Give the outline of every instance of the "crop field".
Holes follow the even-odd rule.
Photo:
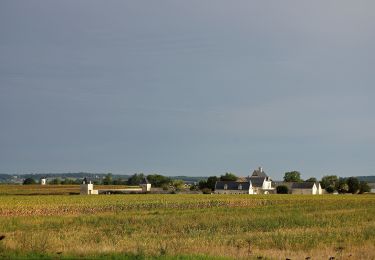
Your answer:
[[[72,195],[6,195],[0,195],[0,239],[0,258],[38,258],[63,259],[78,258],[85,259],[98,258],[102,259],[110,257],[114,259],[135,258],[141,259],[145,258],[216,259],[287,259],[327,259],[331,257],[338,259],[375,259],[375,195],[351,195],[344,196],[324,195],[320,196],[300,195],[197,195],[175,194],[162,195],[144,194],[86,196]]]

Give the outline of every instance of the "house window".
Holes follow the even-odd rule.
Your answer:
[[[242,190],[242,185],[240,183],[238,186],[238,190]]]
[[[228,189],[228,185],[226,184],[224,184],[224,190],[227,190]]]

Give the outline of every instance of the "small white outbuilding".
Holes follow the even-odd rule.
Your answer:
[[[80,194],[83,195],[96,195],[98,194],[98,190],[94,190],[93,185],[92,183],[85,178],[84,177],[82,184],[80,186]]]

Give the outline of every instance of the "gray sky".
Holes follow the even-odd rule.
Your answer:
[[[172,175],[219,175],[229,171],[244,176],[260,165],[275,179],[281,179],[285,171],[299,170],[305,178],[333,173],[341,176],[360,175],[371,175],[375,173],[375,72],[375,1],[298,1],[197,1],[91,1],[11,1],[1,0],[0,5],[0,172],[8,173],[92,171],[130,174],[138,172]]]

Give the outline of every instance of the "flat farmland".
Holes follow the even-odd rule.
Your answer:
[[[0,242],[0,258],[42,258],[60,259],[81,258],[86,259],[110,257],[114,259],[135,258],[154,258],[209,259],[213,258],[244,259],[304,259],[308,257],[312,259],[327,259],[332,256],[338,259],[375,259],[375,195],[325,195],[319,196],[299,195],[197,195],[175,194],[162,195],[146,194],[82,196],[76,195],[8,195],[0,195],[0,236],[5,236]]]

